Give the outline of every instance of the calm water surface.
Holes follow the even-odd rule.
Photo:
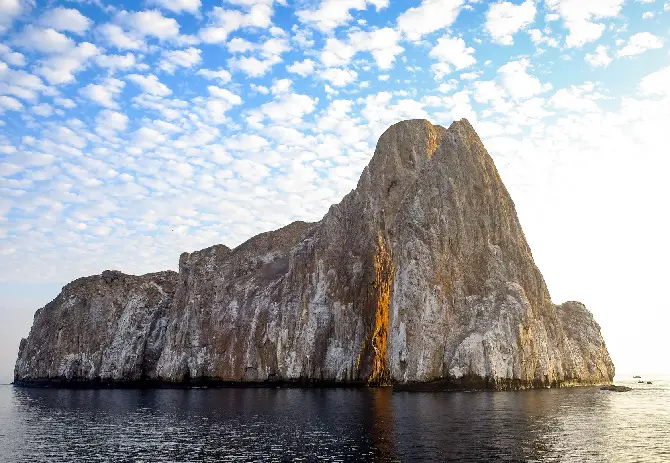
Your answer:
[[[209,389],[187,390],[66,390],[22,389],[0,385],[0,462],[50,462],[281,461],[582,461],[632,462],[649,461],[670,461],[670,381],[657,381],[652,385],[630,384],[637,388],[629,393],[612,393],[593,388],[561,389],[517,392],[425,393],[394,392],[390,390],[298,389]]]

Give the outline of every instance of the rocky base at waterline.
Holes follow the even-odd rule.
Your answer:
[[[456,121],[447,129],[419,119],[395,124],[383,134],[355,189],[316,223],[298,222],[253,238],[234,249],[220,245],[180,256],[179,271],[134,276],[112,271],[70,282],[56,299],[37,312],[29,338],[22,341],[15,369],[15,384],[68,386],[177,385],[390,385],[401,388],[470,388],[515,389],[534,387],[611,384],[614,368],[594,316],[578,301],[554,305],[518,222],[514,205],[479,137],[466,120]]]
[[[624,386],[611,385],[607,385],[600,388],[603,390],[615,392],[628,392],[633,390],[632,388]]]

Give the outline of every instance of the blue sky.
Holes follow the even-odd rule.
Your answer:
[[[516,203],[525,232],[555,300],[581,299],[592,309],[603,328],[617,364],[632,369],[643,352],[657,350],[664,335],[650,336],[644,327],[668,321],[668,305],[647,289],[663,287],[661,275],[670,253],[662,244],[668,231],[666,178],[670,115],[670,3],[661,1],[563,0],[496,2],[453,0],[224,0],[75,1],[47,2],[0,0],[0,293],[0,309],[5,320],[6,364],[11,364],[19,337],[27,333],[34,310],[56,295],[53,289],[79,276],[114,268],[137,274],[176,267],[179,253],[219,243],[235,246],[255,234],[298,220],[315,221],[354,187],[380,135],[391,123],[410,118],[426,118],[443,126],[464,117],[470,120],[492,155]],[[670,370],[667,359],[654,358],[643,364],[646,370]],[[639,312],[637,326],[628,319],[632,305]],[[630,335],[638,348],[630,352]]]

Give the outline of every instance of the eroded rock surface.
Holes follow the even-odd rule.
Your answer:
[[[514,388],[610,383],[615,373],[597,323],[581,303],[553,304],[518,222],[514,205],[480,139],[466,120],[455,122],[447,129],[420,119],[398,123],[384,133],[357,186],[317,224],[297,222],[274,232],[261,234],[232,250],[222,245],[180,256],[178,275],[170,272],[134,277],[115,273],[78,280],[64,288],[60,296],[38,312],[29,338],[22,343],[15,375],[17,383],[48,381],[156,381],[178,383],[200,380],[231,382],[267,382],[387,384],[410,386]]]

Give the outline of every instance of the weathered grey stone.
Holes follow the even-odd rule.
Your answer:
[[[178,275],[167,273],[135,277],[112,273],[77,281],[66,287],[59,297],[36,314],[35,324],[26,343],[22,343],[15,374],[17,383],[48,381],[126,381],[149,380],[172,383],[205,380],[228,382],[263,382],[267,381],[384,384],[403,386],[516,388],[610,383],[615,372],[597,324],[583,305],[576,302],[554,305],[521,230],[512,201],[480,139],[466,120],[455,122],[447,129],[419,120],[400,122],[384,132],[356,187],[317,224],[297,222],[274,232],[261,234],[232,250],[222,245],[180,256]],[[154,299],[149,298],[149,287],[162,289]]]

